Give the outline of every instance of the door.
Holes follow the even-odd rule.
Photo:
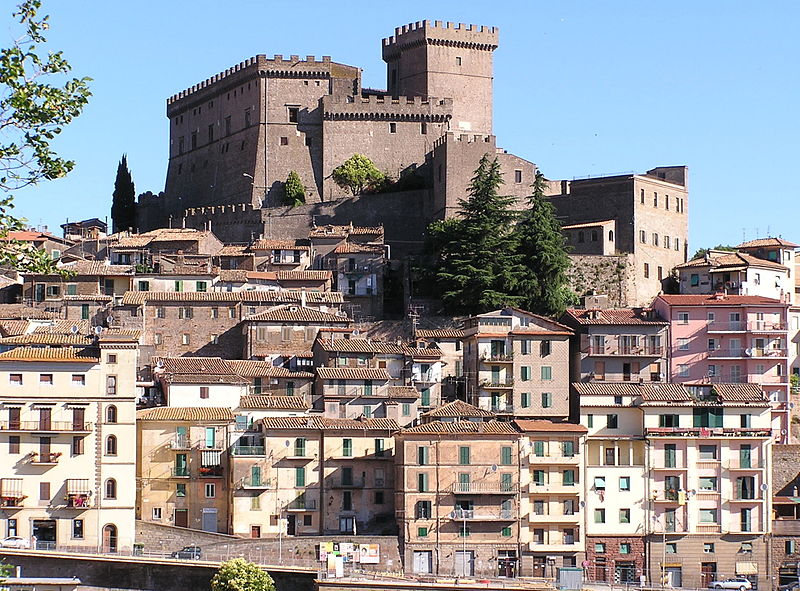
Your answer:
[[[33,520],[33,526],[32,530],[33,538],[32,542],[35,549],[41,549],[50,550],[55,548],[56,538],[56,520]]]
[[[714,562],[702,562],[701,565],[701,587],[707,588],[711,582],[716,579],[717,564]]]
[[[36,302],[40,302],[44,301],[45,295],[45,284],[36,284],[35,289],[34,298]]]
[[[751,455],[752,449],[750,445],[743,445],[740,447],[739,462],[739,467],[748,469],[752,467],[751,460]]]
[[[205,427],[205,445],[206,449],[216,449],[216,429],[213,427]]]
[[[118,545],[118,535],[116,526],[112,524],[109,524],[103,527],[103,553],[116,553]]]
[[[39,408],[39,424],[38,429],[44,431],[49,431],[51,428],[51,424],[52,410],[49,408]]]
[[[636,581],[635,566],[635,562],[619,561],[615,565],[615,580],[621,583],[632,583]]]
[[[296,515],[287,515],[287,535],[292,535],[292,536],[296,534]]]
[[[465,551],[463,550],[457,550],[455,553],[455,562],[454,566],[455,576],[461,577],[472,576],[474,575],[474,552],[470,550]]]
[[[215,508],[202,508],[202,530],[210,532],[217,532],[217,516],[218,510]]]
[[[254,526],[251,526],[251,538],[260,538],[261,536],[261,526],[256,525],[252,525]]]
[[[673,587],[682,587],[682,572],[680,567],[666,567],[665,571],[666,579],[666,585]]]
[[[20,429],[21,425],[21,411],[20,407],[11,407],[8,409],[9,423],[9,430],[16,430]]]
[[[175,526],[178,527],[188,528],[188,509],[175,509]]]
[[[413,551],[413,573],[432,573],[432,551]]]
[[[72,429],[76,431],[83,431],[85,422],[85,408],[72,408]]]

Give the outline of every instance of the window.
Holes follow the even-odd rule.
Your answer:
[[[610,429],[617,429],[618,427],[618,415],[616,414],[608,414],[607,417],[607,428]]]
[[[53,374],[40,374],[40,384],[45,385],[53,385]]]
[[[110,435],[106,438],[105,451],[105,455],[112,456],[117,456],[117,439],[115,435]]]
[[[588,414],[587,417],[587,427],[589,428],[593,428],[594,424],[594,415],[592,414]]]
[[[515,183],[521,183],[522,181],[522,170],[515,170],[514,173]]]
[[[605,553],[606,551],[606,544],[604,543],[595,543],[594,548],[595,553]]]
[[[156,307],[155,312],[155,316],[156,318],[160,318],[162,319],[166,317],[166,311],[165,307]]]
[[[543,340],[540,344],[540,357],[548,357],[551,353],[551,340]]]
[[[512,465],[512,448],[509,446],[502,446],[501,449],[501,465]]]
[[[352,439],[350,438],[344,438],[343,441],[343,457],[353,457],[353,452]]]
[[[566,486],[573,486],[575,483],[575,472],[573,469],[563,470],[562,477],[562,484]]]
[[[74,539],[84,539],[84,519],[72,519],[71,537]]]
[[[111,478],[106,480],[104,488],[105,496],[106,499],[117,499],[117,484],[115,479]]]
[[[428,473],[418,473],[418,492],[428,492]]]
[[[418,465],[424,466],[429,464],[429,448],[425,446],[419,446],[417,456],[418,461]]]
[[[784,550],[786,554],[794,554],[796,550],[796,545],[794,540],[786,540],[784,544],[785,550]]]
[[[459,447],[459,465],[470,465],[470,447],[466,446],[461,446],[463,447]]]
[[[511,537],[512,535],[512,529],[510,526],[506,526],[501,529],[501,536],[504,537]]]
[[[649,263],[644,263],[644,278],[649,278]]]
[[[418,519],[426,519],[431,518],[432,514],[432,501],[421,500],[416,502],[415,509],[415,517]]]
[[[552,380],[552,367],[550,366],[542,366],[541,369],[541,380],[544,381],[548,381]]]
[[[542,403],[542,407],[545,408],[551,408],[553,404],[552,395],[552,393],[542,393],[541,395]]]
[[[562,457],[574,457],[575,453],[575,441],[562,441]]]
[[[287,112],[288,110],[288,123],[298,123],[299,107],[288,107]]]
[[[668,554],[676,554],[677,552],[677,543],[672,542],[668,542],[666,545],[665,552]]]
[[[522,393],[521,394],[520,400],[522,408],[529,408],[530,406],[530,393],[524,392]]]
[[[306,438],[296,438],[294,444],[294,451],[293,455],[296,457],[306,457]]]
[[[718,510],[715,508],[702,509],[702,507],[699,511],[699,523],[705,523],[714,524],[718,523]]]
[[[674,240],[674,249],[675,251],[679,251],[680,249],[680,242],[679,238],[676,237]]]
[[[18,373],[12,373],[10,374],[9,375],[9,382],[11,385],[20,386],[23,384],[23,378],[22,374]]]
[[[714,492],[718,490],[718,481],[717,477],[703,476],[698,477],[698,486],[699,490],[704,491],[709,491]]]
[[[116,395],[117,391],[117,380],[116,376],[110,375],[106,377],[106,395]]]
[[[704,543],[703,546],[703,552],[706,553],[714,553],[715,551],[715,547],[714,543]]]
[[[67,284],[66,287],[66,295],[77,295],[77,285],[75,284]]]
[[[215,498],[216,494],[216,485],[213,483],[206,483],[205,486],[205,498]]]
[[[684,325],[688,324],[689,322],[689,313],[687,312],[678,312],[677,316],[678,318],[678,323]]]
[[[378,438],[374,439],[375,451],[375,457],[383,457],[385,450],[385,440]]]
[[[640,230],[640,236],[639,234],[640,242],[642,243],[646,243],[646,234],[645,230]]]
[[[594,512],[594,522],[597,523],[605,523],[605,509],[595,509]]]
[[[20,453],[20,435],[10,435],[9,438],[9,442],[8,453],[11,455],[15,455]]]
[[[389,127],[389,133],[393,134],[396,133],[397,129],[397,126],[395,122],[390,122]]]
[[[191,319],[193,316],[193,311],[191,307],[178,307],[178,315],[179,319]]]
[[[417,535],[422,538],[427,537],[428,533],[428,528],[426,527],[418,527]]]
[[[679,377],[684,378],[688,378],[690,375],[689,365],[687,364],[678,364],[678,369]]]
[[[191,133],[190,139],[191,141],[191,149],[196,149],[197,145],[197,132],[195,131]]]
[[[403,416],[407,417],[411,415],[411,404],[409,403],[403,403],[401,408],[402,410],[402,416]]]
[[[620,543],[619,548],[620,555],[621,554],[630,554],[631,552],[631,544],[629,543]]]
[[[540,441],[534,441],[533,445],[534,457],[544,457],[544,441],[538,440]]]
[[[189,345],[190,343],[190,335],[184,333],[182,336],[182,344],[185,345]]]
[[[163,342],[163,337],[161,333],[154,333],[154,344],[157,345],[161,345]]]
[[[248,128],[251,124],[251,111],[249,108],[244,110],[244,126]]]
[[[718,458],[717,453],[718,449],[716,445],[699,445],[699,460],[717,460]]]
[[[427,133],[427,124],[426,122],[422,122],[420,128],[420,132],[422,135],[426,135]]]
[[[51,500],[50,484],[49,482],[39,482],[39,500]]]
[[[182,497],[180,498],[186,497],[186,484],[184,483],[180,483],[176,484],[176,497]]]
[[[668,235],[664,235],[663,239],[664,247],[664,248],[669,249],[670,247],[670,238]]]
[[[626,476],[623,476],[619,478],[619,490],[622,491],[630,491],[631,482],[630,477]]]
[[[653,233],[652,236],[652,242],[653,246],[659,246],[659,236],[657,233]]]
[[[663,414],[659,416],[659,428],[674,427],[679,427],[679,415],[675,414]]]
[[[619,511],[619,524],[629,524],[631,519],[631,510],[628,508],[621,508]]]
[[[698,287],[700,282],[699,278],[699,274],[691,274],[690,277],[690,285],[693,287]]]
[[[84,452],[84,438],[81,436],[73,436],[72,441],[72,455],[75,456],[82,455]]]
[[[681,350],[689,350],[689,339],[687,338],[679,338],[677,339],[678,349]]]
[[[663,280],[663,268],[662,266],[658,266],[657,269],[657,277],[659,281]]]
[[[155,520],[161,520],[162,518],[162,508],[160,507],[153,507],[152,510],[152,519]]]
[[[295,467],[295,487],[304,487],[306,482],[305,471],[305,467]]]
[[[520,369],[520,377],[521,381],[529,381],[531,376],[531,368],[528,366],[521,366]]]

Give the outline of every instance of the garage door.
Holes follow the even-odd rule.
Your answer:
[[[432,551],[413,551],[413,573],[432,573]]]

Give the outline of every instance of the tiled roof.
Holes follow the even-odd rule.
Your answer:
[[[185,384],[207,384],[211,385],[216,384],[224,384],[235,385],[248,383],[245,379],[239,376],[233,375],[205,374],[179,374],[163,373],[164,380],[168,383]]]
[[[220,282],[232,282],[245,283],[247,279],[248,270],[243,269],[224,269],[219,271],[218,277]]]
[[[658,314],[650,309],[636,308],[626,308],[624,309],[602,309],[598,310],[592,309],[567,309],[565,314],[578,323],[588,325],[658,325],[665,326],[670,324],[659,317]]]
[[[640,385],[641,395],[644,401],[649,402],[681,402],[694,400],[682,384],[670,383],[644,383]]]
[[[711,272],[722,272],[745,268],[751,266],[787,271],[787,267],[777,262],[763,259],[744,253],[731,252],[724,254],[711,254],[708,258],[704,257],[697,258],[676,267],[677,269],[712,267]]]
[[[266,377],[289,378],[304,378],[311,379],[315,376],[312,372],[291,371],[283,367],[277,367],[266,361],[236,360],[227,361],[235,373],[240,376],[245,377]]]
[[[243,396],[240,400],[240,408],[245,409],[264,409],[287,410],[307,410],[310,408],[302,396],[284,396],[262,395],[255,395],[251,396]]]
[[[601,221],[582,223],[562,226],[562,230],[596,227],[616,222],[613,220],[605,220]]]
[[[641,395],[641,390],[638,383],[628,382],[576,382],[571,384],[580,396],[628,396],[635,397]]]
[[[22,346],[0,353],[0,361],[43,361],[97,363],[99,360],[96,350],[83,348],[67,347],[37,348]]]
[[[152,362],[158,367],[162,368],[164,372],[175,374],[197,374],[234,375],[235,373],[228,361],[217,357],[153,357]]]
[[[450,338],[459,339],[464,338],[464,331],[461,329],[418,329],[416,332],[416,336],[420,338]]]
[[[275,272],[279,281],[326,281],[332,279],[332,272],[329,270],[310,270],[284,270]]]
[[[506,435],[519,436],[519,432],[512,423],[493,421],[485,422],[463,421],[448,422],[435,421],[402,430],[400,434],[453,434],[457,435],[462,434],[487,435]]]
[[[713,389],[719,396],[722,402],[765,402],[769,400],[759,384],[750,383],[720,383],[714,385]]]
[[[329,352],[356,353],[380,353],[394,355],[403,355],[407,354],[408,349],[403,345],[396,344],[357,338],[345,339],[332,339],[325,337],[321,337],[316,340],[322,350]]]
[[[60,268],[74,273],[78,275],[118,276],[127,275],[133,275],[134,271],[132,265],[114,265],[110,264],[106,261],[76,261],[60,265]]]
[[[113,248],[125,249],[126,248],[141,248],[147,246],[152,240],[152,236],[142,235],[133,235],[131,236],[122,236],[115,239],[116,240],[109,245]]]
[[[4,320],[0,322],[0,332],[4,336],[22,335],[26,332],[29,322],[28,320]]]
[[[367,419],[348,419],[313,416],[303,417],[268,417],[261,420],[264,429],[312,429],[335,430],[370,430],[395,431],[399,429],[397,422],[392,419],[377,418]]]
[[[690,384],[666,383],[643,383],[615,382],[613,383],[572,383],[575,389],[581,396],[594,396],[598,395],[640,397],[644,403],[688,404],[705,402],[697,399],[688,388]],[[738,383],[734,384],[722,383],[713,385],[707,384],[698,384],[714,390],[717,394],[721,403],[762,403],[767,402],[766,396],[759,385],[748,383]]]
[[[249,248],[252,250],[310,250],[310,246],[309,241],[300,239],[296,240],[286,240],[260,239],[252,243]]]
[[[18,345],[68,345],[87,346],[93,343],[93,337],[82,334],[41,333],[40,333],[35,331],[32,333],[0,338],[0,344],[5,345],[17,344]]]
[[[761,296],[747,295],[728,295],[706,294],[693,295],[689,294],[671,295],[661,294],[656,297],[662,300],[672,306],[736,306],[744,305],[759,306],[769,306],[784,307],[789,306],[778,300]]]
[[[0,319],[9,319],[13,320],[26,319],[48,319],[58,317],[57,313],[47,311],[42,308],[35,308],[22,304],[0,304]]]
[[[350,242],[345,242],[340,244],[334,249],[334,253],[339,254],[358,254],[362,253],[367,254],[382,254],[384,251],[383,247],[379,245],[367,245]]]
[[[387,381],[392,378],[385,369],[379,368],[350,368],[344,367],[340,368],[322,367],[317,367],[316,371],[319,378],[325,380],[366,380]]]
[[[422,416],[436,418],[481,417],[493,417],[496,415],[488,410],[482,409],[460,400],[454,400],[423,414]]]
[[[419,393],[415,387],[411,386],[389,386],[387,390],[387,394],[389,398],[419,398]]]
[[[85,301],[104,302],[108,302],[113,300],[113,296],[102,294],[84,294],[80,295],[74,294],[76,295],[65,295],[61,298],[65,301],[78,301],[80,302]]]
[[[246,245],[225,245],[217,254],[217,256],[249,256],[250,253],[247,252],[249,247]]]
[[[541,420],[516,419],[514,422],[520,430],[527,432],[546,432],[561,433],[565,432],[572,433],[585,433],[589,430],[582,425],[570,423]]]
[[[765,238],[748,241],[738,245],[736,248],[752,248],[772,246],[776,246],[790,248],[798,248],[800,245],[791,242],[783,239],[770,237],[771,238]]]
[[[266,304],[292,303],[301,301],[302,296],[300,291],[281,290],[277,291],[267,291],[252,290],[248,291],[228,292],[149,292],[131,291],[124,293],[122,305],[140,305],[146,302],[226,302],[230,303],[243,302],[250,302]],[[337,291],[333,292],[321,292],[309,291],[305,293],[307,303],[328,303],[335,304],[344,302],[342,293]]]
[[[351,320],[345,316],[339,316],[312,308],[293,305],[284,305],[243,318],[247,321],[270,322],[298,322],[321,323],[339,323],[348,324]]]
[[[425,348],[407,347],[407,354],[411,356],[414,359],[428,360],[431,361],[436,360],[442,357],[442,350],[435,346]]]
[[[168,407],[164,406],[137,411],[137,420],[144,421],[156,421],[217,422],[230,422],[234,421],[234,416],[232,412],[229,408],[217,407]]]
[[[314,238],[344,238],[350,235],[362,236],[367,235],[383,236],[384,231],[382,226],[372,227],[356,227],[349,225],[327,225],[313,228],[309,233],[309,237]]]

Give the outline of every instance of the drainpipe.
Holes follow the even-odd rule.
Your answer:
[[[324,524],[325,512],[324,508],[325,484],[325,434],[324,429],[320,427],[319,431],[320,435],[319,440],[319,492],[319,501],[320,505],[319,510],[319,535],[324,536]]]

